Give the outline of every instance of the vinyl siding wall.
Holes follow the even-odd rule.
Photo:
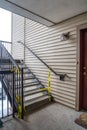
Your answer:
[[[51,67],[58,73],[67,74],[70,78],[70,79],[66,77],[65,80],[66,81],[60,81],[58,76],[57,76],[51,72],[51,92],[55,100],[56,101],[65,105],[71,107],[75,109],[76,107],[76,71],[77,61],[76,57],[77,53],[77,28],[79,25],[87,23],[87,13],[85,13],[85,14],[77,16],[77,17],[70,19],[62,23],[56,25],[52,27],[47,27],[35,22],[28,19],[25,19],[25,23],[24,27],[25,33],[25,44],[29,47],[30,47],[32,51],[36,53],[39,57]],[[35,56],[26,49],[25,50],[25,59],[24,59],[27,66],[29,67],[45,86],[47,86],[48,75],[48,71],[49,71]],[[70,36],[69,40],[63,41],[60,40],[61,34],[69,32],[70,32]],[[14,47],[13,45],[13,56],[15,51],[17,56],[18,54],[20,58],[22,51],[16,46]],[[15,38],[14,39],[14,43],[16,39],[16,31],[14,31],[13,34]],[[13,14],[13,22],[14,24],[14,21],[17,16]],[[21,40],[20,33],[19,31],[19,38],[17,39]],[[13,24],[13,30],[15,27],[15,26],[19,28],[19,27]]]
[[[12,54],[15,59],[24,59],[24,47],[19,43],[16,42],[20,40],[23,42],[24,42],[24,17],[18,16],[20,15],[12,14],[12,44],[13,42],[12,47]]]

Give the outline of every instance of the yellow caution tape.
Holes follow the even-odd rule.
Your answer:
[[[21,72],[20,73],[20,69],[19,66],[17,70],[18,74],[19,76]],[[15,66],[14,68],[11,69],[12,72],[15,72],[16,70]]]
[[[41,88],[42,91],[48,91],[49,95],[51,91],[50,87],[46,87],[48,88]]]
[[[49,68],[48,77],[48,81],[50,81],[50,70]]]
[[[42,91],[48,91],[49,97],[49,101],[51,101],[50,95],[51,91],[50,80],[51,80],[50,75],[50,70],[49,68],[48,77],[48,87],[46,88],[41,88]]]
[[[48,91],[49,95],[51,91],[50,80],[51,82],[50,74],[50,70],[49,68],[48,77]]]
[[[22,118],[22,106],[20,104],[18,107],[18,118]],[[25,105],[23,109],[24,109],[24,112],[26,112]]]
[[[19,105],[18,108],[18,118],[21,118],[22,116],[22,112],[21,105]]]
[[[18,118],[21,118],[22,116],[22,97],[20,96],[16,96],[16,101],[18,104]],[[23,106],[23,109],[25,113],[26,111],[25,106]]]
[[[16,71],[18,71],[18,75],[20,75],[20,68],[18,66],[18,70]]]
[[[51,86],[50,81],[51,83],[51,76],[50,78],[51,74],[50,70],[49,68],[48,77],[48,91],[49,97],[49,101],[51,101],[50,95],[51,91]]]
[[[23,103],[22,102],[22,97],[20,96],[16,96],[16,102],[19,104]]]
[[[16,70],[16,68],[13,68],[12,67],[11,72],[15,72]]]

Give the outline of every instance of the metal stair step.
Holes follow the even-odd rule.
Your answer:
[[[23,80],[24,86],[26,84],[27,85],[28,84],[39,83],[37,80],[38,79],[32,78],[31,79],[27,78],[29,79],[25,79]],[[16,84],[18,81],[16,77],[15,82]],[[9,78],[9,82],[12,82],[11,78],[10,80]]]
[[[30,84],[24,84],[24,87],[27,87],[39,85],[39,83],[34,83]],[[12,82],[10,82],[9,84],[11,87],[12,83]],[[18,84],[15,84],[15,88],[17,85]]]
[[[35,77],[33,76],[27,76],[22,78],[24,79],[22,80],[26,80],[35,79]],[[16,75],[15,81],[19,80],[20,77],[17,77]]]
[[[23,75],[28,74],[32,74],[31,71],[27,70],[29,71],[23,71]],[[14,73],[17,74],[17,73],[18,72]]]
[[[24,83],[24,85],[22,86],[27,87],[38,85],[39,85],[41,84],[37,81],[31,82],[30,83],[28,79],[28,83]],[[9,80],[9,85],[12,85],[12,80]],[[15,82],[15,86],[17,86],[17,79]]]
[[[39,89],[44,87],[41,85],[37,85],[35,86],[29,87],[25,87],[23,88],[24,92],[29,91],[30,91],[34,90]]]
[[[22,70],[27,69],[25,65],[17,65],[21,68],[22,68],[24,69]]]
[[[3,57],[1,58],[0,59],[0,64],[9,64],[10,63],[10,59],[8,59]]]
[[[26,87],[22,90],[24,90],[24,95],[29,95],[34,94],[40,92],[42,92],[41,88],[45,88],[41,85],[36,85],[38,86]]]
[[[23,77],[26,78],[30,78],[28,77],[32,78],[35,76],[31,73],[23,73]],[[16,72],[15,75],[16,79],[18,77]]]
[[[31,71],[27,68],[29,67],[24,67],[23,70],[24,73],[29,72]]]
[[[24,87],[26,87],[38,85],[41,83],[38,82],[33,82],[29,84],[24,84]]]
[[[6,71],[7,70],[11,70],[8,68],[3,68],[1,69]]]
[[[4,62],[4,64],[0,63],[0,67],[9,68],[10,65],[9,64],[5,64]]]
[[[23,79],[26,80],[32,79],[36,78],[32,75],[33,76],[24,76]]]
[[[32,76],[24,76],[23,79],[24,80],[36,79],[35,78],[32,74]],[[19,80],[20,77],[17,77],[16,75],[15,81]]]
[[[28,68],[25,64],[24,62],[15,62],[19,65],[17,66],[23,67],[21,66]]]
[[[33,78],[34,79],[25,80],[27,79],[23,80],[24,85],[25,84],[30,84],[28,83],[38,82],[37,79]]]
[[[31,76],[35,76],[31,73],[24,73],[23,76],[24,77]]]
[[[19,59],[15,59],[15,62],[19,64],[21,63],[21,60]]]
[[[27,70],[29,71],[23,71],[23,75],[28,74],[32,74],[31,71]]]
[[[47,95],[47,92],[39,92],[41,93],[31,94],[33,95],[24,96],[24,102],[25,102],[29,101],[30,103],[30,101],[35,99],[38,98],[43,97],[41,96]]]
[[[26,107],[33,104],[38,103],[41,101],[43,101],[47,99],[49,100],[49,96],[48,95],[44,95],[46,96],[43,96],[39,98],[34,99],[34,100],[28,102],[24,102],[24,106]]]
[[[35,94],[41,92],[42,92],[42,90],[38,88],[35,90],[33,90],[24,92],[24,96]]]

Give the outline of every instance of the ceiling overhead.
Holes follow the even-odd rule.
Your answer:
[[[55,24],[63,21],[67,19],[75,16],[82,13],[87,11],[87,0],[0,0],[0,5],[1,7],[6,9],[23,16],[31,19],[32,20],[36,21],[43,24],[47,26],[51,26]]]

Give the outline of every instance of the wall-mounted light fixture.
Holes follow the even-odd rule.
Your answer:
[[[69,39],[69,34],[71,33],[68,32],[66,33],[61,34],[60,39],[62,40],[60,41],[65,41]]]

